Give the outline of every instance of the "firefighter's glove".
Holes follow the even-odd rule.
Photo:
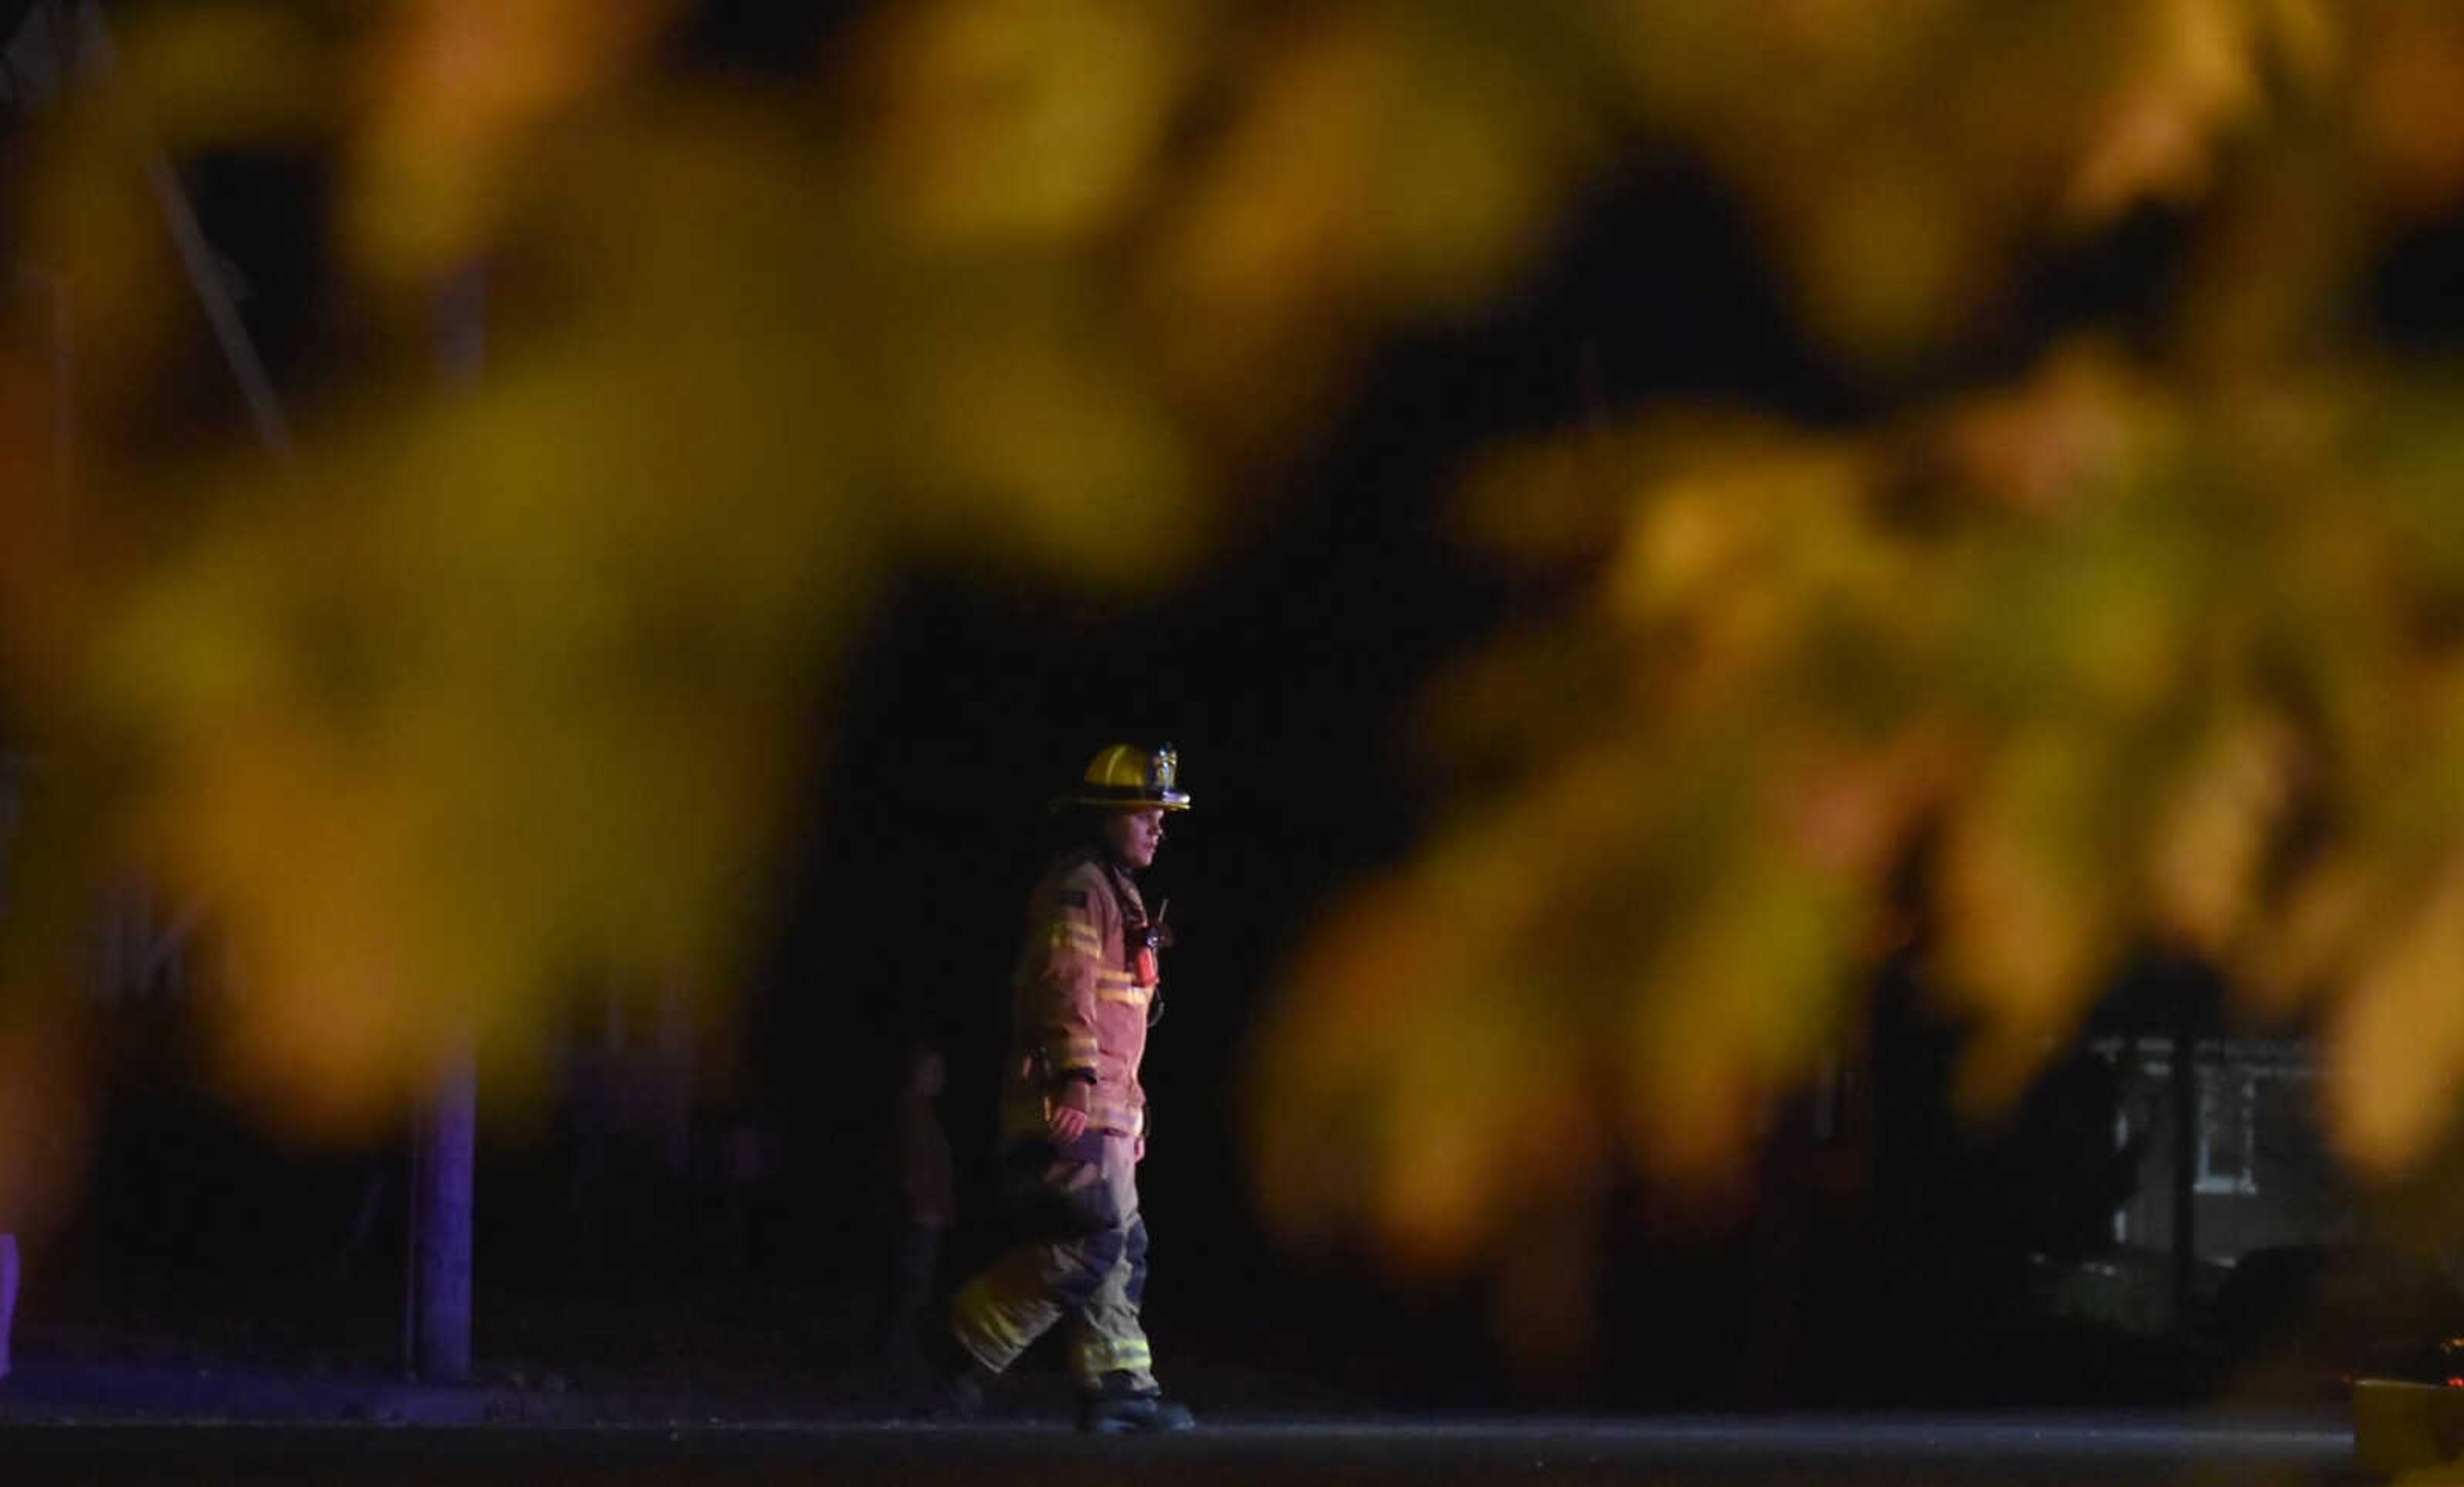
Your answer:
[[[1093,1084],[1081,1077],[1069,1076],[1063,1079],[1045,1100],[1045,1113],[1049,1132],[1056,1146],[1068,1147],[1084,1137],[1089,1126]]]

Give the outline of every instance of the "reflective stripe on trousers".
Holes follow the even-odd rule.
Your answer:
[[[1137,1389],[1155,1389],[1151,1349],[1138,1317],[1146,1274],[1147,1237],[1134,1189],[1134,1143],[1128,1137],[1107,1135],[1100,1164],[1079,1164],[1063,1177],[1067,1186],[1102,1181],[1111,1189],[1112,1211],[1123,1217],[1114,1225],[1083,1237],[1016,1244],[962,1288],[952,1304],[953,1331],[963,1347],[987,1370],[1002,1371],[1040,1336],[1066,1316],[1074,1321],[1068,1364],[1081,1387],[1095,1388],[1106,1371],[1127,1371]]]

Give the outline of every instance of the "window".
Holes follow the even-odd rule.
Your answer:
[[[2203,1194],[2255,1194],[2257,1191],[2254,1167],[2256,1077],[2249,1068],[2210,1065],[2199,1070],[2199,1104],[2201,1113],[2194,1191]]]

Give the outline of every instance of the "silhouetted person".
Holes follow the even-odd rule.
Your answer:
[[[953,1154],[936,1107],[946,1082],[946,1061],[939,1047],[922,1042],[910,1050],[894,1111],[894,1198],[889,1286],[882,1345],[885,1361],[904,1371],[918,1363],[925,1321],[935,1294],[940,1252],[956,1213]]]

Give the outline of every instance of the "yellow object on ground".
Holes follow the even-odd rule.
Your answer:
[[[2456,1468],[2453,1477],[2442,1472],[2437,1479],[2464,1482],[2464,1389],[2377,1379],[2363,1379],[2354,1386],[2353,1413],[2357,1463],[2364,1472],[2393,1476],[2449,1464]]]

